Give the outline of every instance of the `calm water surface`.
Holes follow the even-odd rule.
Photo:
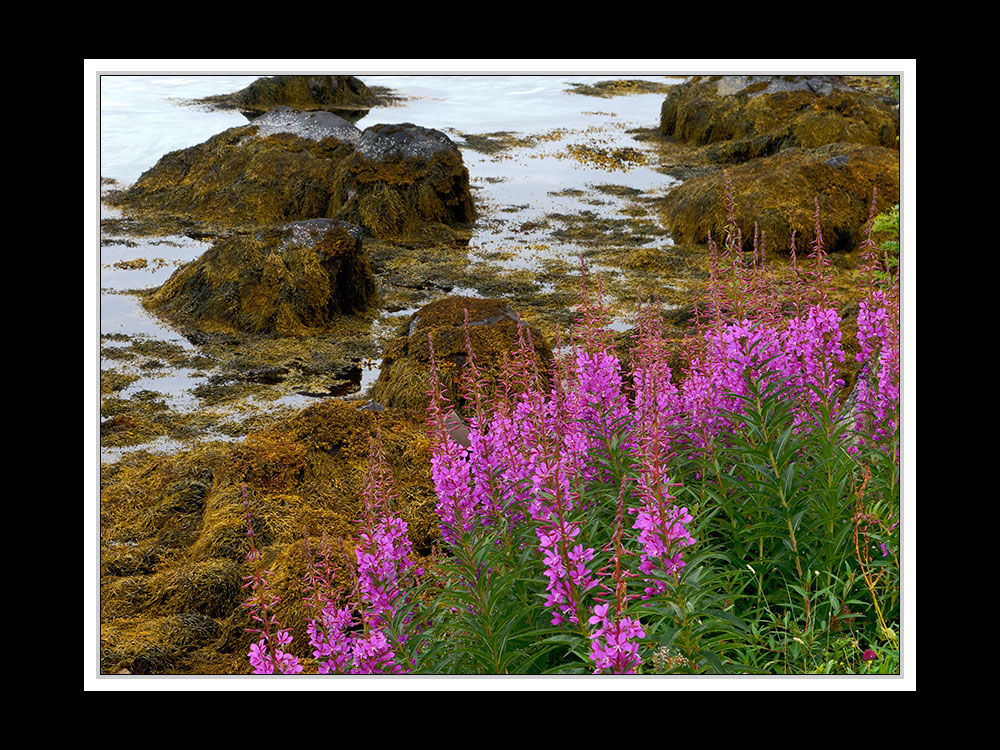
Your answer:
[[[626,131],[657,126],[663,93],[639,94],[602,98],[572,93],[572,85],[624,79],[676,83],[681,79],[616,74],[607,76],[527,75],[358,76],[369,86],[383,86],[406,98],[400,105],[373,109],[355,125],[361,129],[377,123],[409,122],[443,131],[461,146],[465,136],[504,133],[535,138],[537,145],[488,155],[462,148],[480,218],[469,249],[473,257],[486,254],[504,244],[543,245],[542,255],[524,253],[507,262],[525,268],[545,257],[577,258],[581,249],[570,243],[553,245],[550,239],[505,231],[554,213],[572,214],[582,210],[614,212],[616,205],[610,196],[599,210],[565,193],[607,183],[659,193],[674,181],[646,166],[608,172],[565,157],[568,146],[581,145],[605,149],[626,147],[643,148]],[[185,103],[198,98],[240,90],[258,77],[185,75],[103,76],[100,82],[100,176],[128,186],[168,152],[195,145],[227,129],[248,123],[240,113],[208,111]],[[102,338],[111,333],[147,337],[194,349],[184,338],[145,312],[126,291],[160,286],[181,263],[196,258],[209,246],[181,236],[131,244],[104,241],[100,255],[100,322]],[[204,380],[204,373],[171,372],[166,376],[141,378],[120,395],[149,390],[159,392],[179,410],[198,406],[188,390]],[[120,263],[140,258],[149,261],[143,269],[125,269]],[[116,215],[102,206],[102,218]],[[365,388],[375,375],[366,372]],[[103,340],[106,347],[116,345],[112,339]]]

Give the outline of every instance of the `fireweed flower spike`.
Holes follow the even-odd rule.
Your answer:
[[[498,523],[504,512],[500,488],[496,480],[501,467],[500,455],[495,442],[490,439],[489,426],[491,416],[485,396],[486,382],[477,365],[477,359],[469,331],[469,316],[467,308],[464,312],[463,331],[466,348],[466,371],[461,383],[465,401],[472,406],[473,413],[469,422],[468,437],[470,453],[471,505],[481,509],[482,523],[491,524]]]
[[[365,512],[355,551],[357,566],[357,587],[363,608],[364,636],[353,639],[352,650],[356,667],[362,673],[399,672],[403,669],[396,661],[385,632],[399,607],[405,604],[414,577],[423,572],[415,566],[407,523],[389,512],[396,501],[391,477],[385,464],[380,427],[370,442],[368,477],[362,493]],[[405,634],[398,634],[399,640],[405,640]]]
[[[643,662],[639,654],[638,641],[645,638],[646,634],[639,620],[622,614],[630,598],[627,588],[627,579],[629,575],[624,566],[624,551],[622,542],[623,530],[624,499],[627,491],[624,480],[619,489],[614,536],[611,545],[612,556],[609,566],[613,569],[612,576],[614,603],[615,610],[609,614],[610,606],[606,601],[594,605],[592,615],[588,620],[589,624],[598,626],[590,636],[591,642],[590,658],[595,664],[595,673],[609,672],[617,674],[633,674]],[[601,589],[608,590],[608,585],[601,582]]]
[[[319,550],[314,552],[306,541],[307,563],[306,590],[310,595],[305,603],[319,611],[306,626],[313,657],[317,660],[319,674],[349,674],[354,667],[351,655],[353,637],[351,633],[355,620],[350,606],[338,606],[339,598],[331,588],[334,567],[331,562],[331,545],[324,533]],[[346,568],[346,551],[342,550]],[[348,576],[354,572],[348,568]]]
[[[243,587],[251,590],[250,598],[243,605],[252,611],[251,617],[261,625],[248,631],[261,634],[259,640],[251,646],[248,656],[254,674],[293,674],[301,672],[302,668],[297,658],[281,648],[291,643],[292,637],[287,629],[282,630],[272,611],[280,599],[269,592],[268,576],[270,572],[262,569],[260,565],[261,553],[256,547],[248,496],[246,485],[241,483],[241,492],[247,526],[247,536],[250,542],[250,549],[247,558],[253,566],[253,574],[244,578],[247,582]]]
[[[451,411],[448,399],[441,387],[433,345],[433,334],[429,332],[430,370],[430,399],[428,420],[431,443],[431,472],[438,499],[436,510],[440,520],[439,527],[443,540],[450,545],[456,543],[460,535],[473,527],[477,520],[476,498],[471,491],[469,451],[456,443],[452,438],[447,427],[447,416]]]
[[[860,348],[855,357],[860,366],[857,379],[857,399],[858,413],[856,427],[858,433],[876,443],[887,442],[898,426],[899,372],[900,349],[898,307],[898,283],[894,283],[879,265],[878,248],[871,236],[875,218],[875,193],[873,199],[862,245],[862,252],[867,295],[859,304],[857,340]]]

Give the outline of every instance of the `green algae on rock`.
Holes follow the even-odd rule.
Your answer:
[[[200,257],[181,267],[144,302],[148,308],[186,329],[256,333],[300,334],[326,327],[334,318],[366,310],[374,302],[375,284],[369,261],[362,248],[360,229],[353,225],[328,219],[313,219],[263,228],[255,233],[241,233],[217,242]]]
[[[372,390],[373,399],[383,405],[416,410],[425,414],[429,404],[430,352],[429,336],[433,335],[434,355],[444,391],[452,405],[460,410],[465,406],[460,383],[467,362],[466,329],[476,358],[476,366],[488,383],[495,383],[500,376],[503,362],[519,345],[519,324],[534,348],[540,371],[546,372],[552,360],[552,354],[540,331],[520,322],[517,314],[504,300],[454,296],[449,296],[430,303],[411,315],[399,330],[399,334],[385,347],[380,375]],[[469,321],[465,327],[466,313]]]
[[[771,155],[787,148],[812,149],[835,142],[898,148],[899,114],[883,100],[849,86],[842,76],[787,76],[730,75],[726,76],[698,76],[687,82],[671,87],[661,107],[660,134],[679,141],[706,147],[705,156],[712,163],[731,164]]]
[[[373,107],[388,103],[393,99],[380,90],[370,88],[359,79],[351,75],[278,75],[259,78],[242,90],[229,94],[206,97],[196,102],[217,109],[235,109],[252,119],[280,106],[285,106],[305,111],[321,110],[334,113],[351,121],[359,120]]]
[[[831,144],[815,150],[787,149],[777,154],[689,180],[671,189],[663,199],[661,219],[676,241],[705,243],[710,232],[714,240],[721,241],[728,221],[727,190],[731,188],[736,217],[745,249],[751,245],[756,230],[764,235],[767,247],[772,251],[788,253],[792,232],[796,233],[797,252],[807,251],[815,226],[815,200],[818,199],[824,244],[827,250],[833,252],[851,251],[859,247],[875,189],[879,207],[891,206],[899,201],[899,154],[897,150],[880,146],[853,146],[849,144]]]

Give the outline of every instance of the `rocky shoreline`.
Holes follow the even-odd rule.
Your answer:
[[[529,244],[474,259],[470,244],[477,232],[489,232],[490,212],[477,204],[461,151],[479,146],[503,154],[505,138],[454,137],[413,123],[380,124],[361,131],[341,115],[375,101],[350,81],[282,81],[298,98],[246,91],[209,103],[253,112],[255,119],[188,149],[166,155],[133,185],[104,195],[123,215],[105,225],[109,235],[187,235],[209,246],[157,288],[139,293],[144,306],[182,334],[190,348],[101,338],[104,358],[212,371],[194,415],[179,416],[153,394],[120,398],[131,377],[124,368],[102,371],[101,446],[140,446],[165,435],[185,446],[166,455],[137,449],[101,466],[101,672],[219,674],[246,673],[248,614],[240,605],[247,547],[240,487],[246,485],[254,514],[256,538],[280,599],[278,618],[303,643],[307,613],[301,603],[303,534],[338,536],[349,551],[370,438],[379,426],[415,547],[428,554],[436,537],[425,423],[428,333],[451,384],[464,363],[466,329],[483,368],[494,368],[516,340],[518,321],[531,330],[539,360],[545,363],[572,320],[580,267],[549,256],[531,271],[517,268],[517,254],[532,252]],[[523,229],[524,235],[580,246],[587,267],[612,269],[604,290],[618,316],[622,351],[629,347],[627,318],[638,289],[665,302],[664,326],[678,342],[689,330],[694,293],[709,271],[708,236],[720,238],[733,209],[749,253],[762,233],[770,262],[786,263],[793,231],[804,256],[813,237],[815,204],[820,206],[824,239],[833,253],[834,293],[846,306],[853,297],[858,240],[875,190],[879,211],[899,203],[899,119],[888,91],[842,78],[702,76],[665,87],[659,127],[634,135],[659,171],[685,179],[660,195],[633,194],[610,181],[592,192],[595,207],[612,194],[629,208],[613,218],[596,211],[550,216]],[[271,416],[239,416],[247,399],[279,399],[287,393],[326,397],[310,406],[283,406]],[[636,156],[604,148],[609,174]],[[632,88],[623,82],[581,96],[627,95]],[[599,150],[567,151],[567,158],[594,159]],[[211,433],[240,441],[195,439]],[[311,92],[315,106],[303,107],[303,91]],[[452,387],[460,418],[460,392]]]

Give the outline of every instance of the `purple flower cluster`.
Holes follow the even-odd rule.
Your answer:
[[[271,643],[266,637],[262,637],[258,642],[251,645],[248,656],[254,674],[294,674],[302,672],[303,668],[296,657],[280,648],[291,643],[292,637],[287,630],[279,630],[274,635]]]
[[[860,350],[855,356],[860,366],[857,385],[859,410],[863,413],[859,418],[859,426],[866,417],[870,415],[873,423],[868,431],[873,441],[883,441],[896,430],[898,422],[899,382],[899,341],[898,326],[893,319],[894,303],[883,289],[872,291],[867,300],[861,301],[858,317],[858,339]]]
[[[594,614],[587,621],[592,625],[598,626],[591,636],[591,659],[595,664],[595,673],[608,672],[619,674],[634,674],[642,662],[639,652],[637,641],[643,639],[646,635],[640,622],[627,616],[608,619],[609,604],[598,604],[593,607]]]
[[[358,588],[373,627],[384,627],[406,593],[402,588],[414,568],[412,544],[409,538],[407,523],[400,518],[386,517],[379,522],[372,532],[364,531],[359,535],[359,543],[355,550],[357,562]]]
[[[579,535],[579,526],[574,525],[567,528],[555,526],[540,526],[537,531],[539,546],[546,569],[548,598],[545,605],[553,609],[552,625],[560,625],[566,621],[576,624],[579,620],[577,611],[582,595],[595,586],[597,582],[587,564],[594,559],[594,549],[573,543]]]
[[[329,601],[324,607],[318,619],[313,619],[307,626],[310,644],[313,648],[313,655],[319,662],[318,670],[320,674],[346,674],[351,672],[353,667],[352,650],[352,638],[349,631],[353,625],[353,617],[350,607],[337,607]]]
[[[666,593],[665,583],[654,575],[658,570],[669,576],[677,576],[685,565],[682,555],[683,549],[695,543],[686,525],[694,519],[687,508],[666,504],[653,498],[647,498],[637,511],[633,528],[639,531],[637,539],[641,546],[641,561],[638,569],[647,576],[650,584],[645,591],[645,597]]]
[[[640,623],[626,613],[632,600],[671,595],[670,581],[683,573],[685,551],[696,543],[691,534],[692,513],[671,495],[671,462],[676,455],[709,455],[715,443],[737,428],[748,382],[784,384],[783,397],[794,400],[797,430],[812,430],[818,406],[837,416],[840,410],[841,368],[846,359],[839,314],[828,302],[828,262],[820,233],[817,201],[817,225],[807,268],[800,271],[793,256],[788,294],[780,290],[764,260],[763,238],[755,233],[749,266],[735,221],[727,233],[724,258],[713,257],[709,291],[698,308],[698,334],[685,350],[686,366],[679,381],[674,381],[658,311],[640,304],[629,378],[625,379],[600,301],[594,303],[584,294],[570,352],[559,355],[543,377],[524,330],[492,398],[484,398],[473,350],[467,340],[470,372],[464,401],[474,407],[466,422],[468,441],[461,445],[454,440],[448,422],[461,418],[442,393],[432,353],[430,424],[433,475],[442,537],[449,544],[494,523],[532,523],[546,578],[547,603],[554,624],[583,628],[582,620],[590,610],[592,657],[599,671],[635,671],[641,662],[638,642],[646,636]],[[860,308],[858,360],[872,373],[861,400],[878,415],[881,429],[893,429],[898,392],[898,329],[886,297],[873,296]],[[605,486],[611,478],[621,482],[616,540],[586,539],[586,520],[595,496],[586,489],[595,482]],[[610,474],[610,458],[627,453],[638,471],[633,484]],[[626,510],[635,518],[626,533],[620,518]],[[614,590],[614,615],[601,595]],[[644,588],[629,591],[636,578]]]
[[[307,625],[314,656],[319,662],[318,670],[320,674],[401,674],[404,670],[399,663],[385,633],[379,629],[354,631],[360,626],[349,607],[337,607],[332,603],[328,603],[318,620],[314,620]]]

